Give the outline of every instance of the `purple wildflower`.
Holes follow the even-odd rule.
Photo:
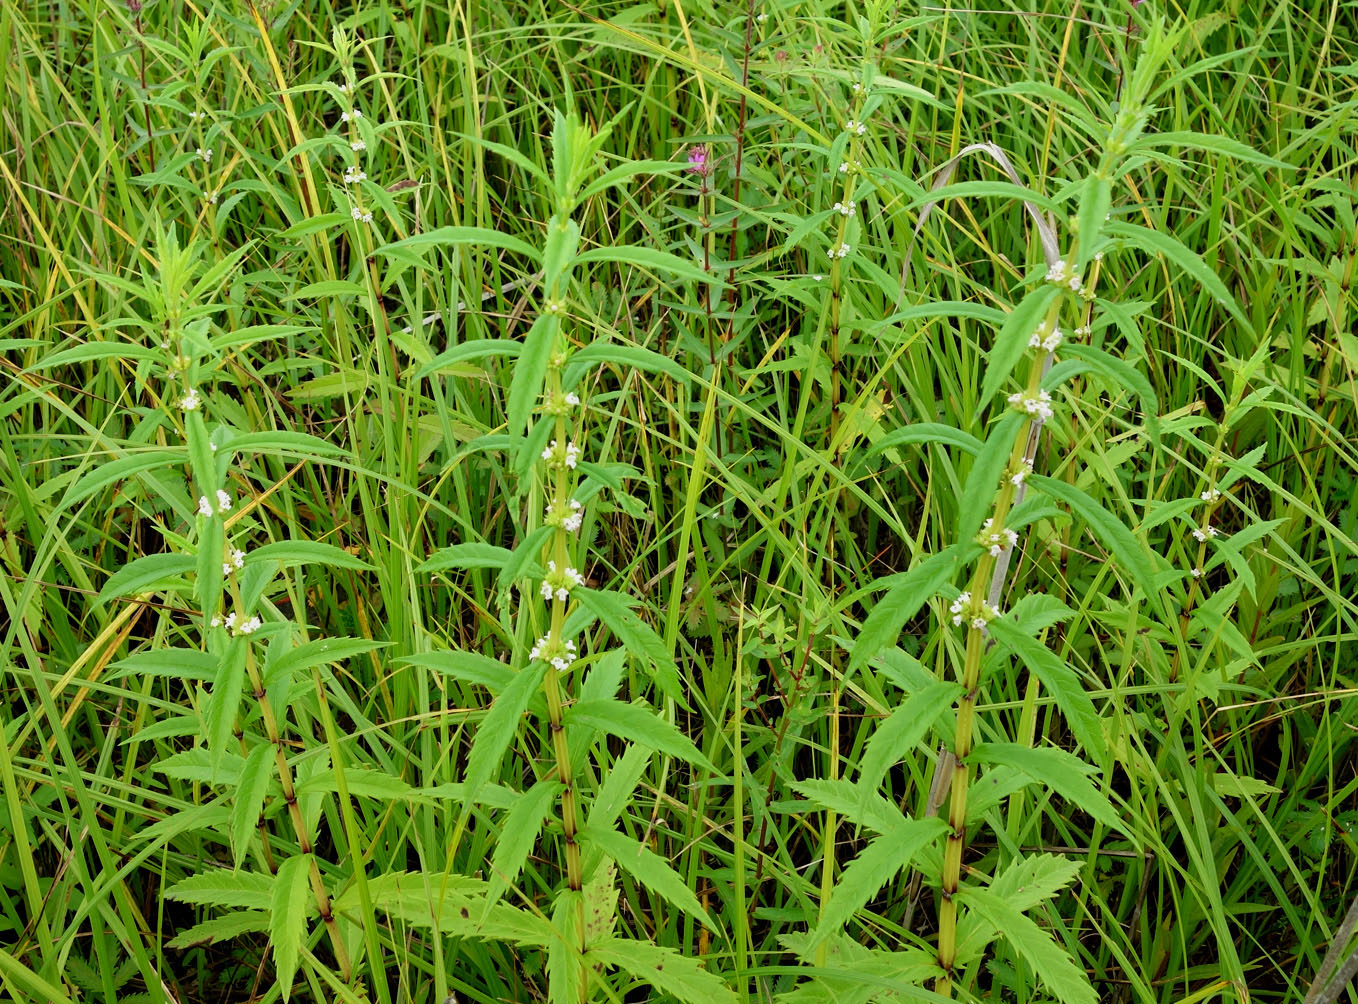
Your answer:
[[[713,169],[708,159],[708,152],[705,145],[699,144],[691,147],[689,154],[687,171],[704,178],[710,175]]]

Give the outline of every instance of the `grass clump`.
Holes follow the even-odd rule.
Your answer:
[[[1,0],[5,153],[0,159],[0,694],[0,987],[18,1001],[879,1001],[1334,1001],[1352,993],[1356,586],[1355,444],[1353,16],[1344,8],[1099,3],[968,10],[875,3],[490,5],[27,5]]]

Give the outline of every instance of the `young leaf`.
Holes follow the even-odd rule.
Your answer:
[[[415,568],[421,572],[427,572],[457,569],[492,568],[502,569],[513,556],[513,552],[505,548],[481,542],[472,542],[441,548]]]
[[[896,646],[905,623],[954,576],[963,556],[961,546],[954,544],[920,562],[907,572],[877,581],[890,584],[887,593],[874,605],[865,619],[853,647],[848,669],[850,675],[883,650]]]
[[[613,830],[584,829],[581,834],[584,839],[602,851],[640,884],[658,895],[672,906],[695,918],[710,930],[717,930],[686,881],[660,856],[641,843]]]
[[[1064,1004],[1098,1004],[1098,998],[1085,971],[1028,916],[991,891],[973,887],[963,887],[957,894],[969,907],[981,913],[990,924],[1003,933],[1019,954],[1034,970],[1048,991]]]
[[[279,868],[275,877],[270,910],[269,932],[273,950],[277,983],[285,1002],[289,997],[296,974],[300,950],[307,934],[307,904],[313,902],[308,890],[311,862],[311,854],[298,854],[285,861]]]
[[[735,1004],[740,999],[723,980],[704,969],[698,959],[684,956],[672,950],[643,942],[615,937],[604,939],[592,947],[586,955],[587,961],[618,967],[644,983],[652,986],[686,1004]]]
[[[1080,275],[1097,250],[1097,242],[1111,204],[1111,180],[1097,172],[1086,178],[1078,209],[1078,254],[1074,270]]]
[[[267,932],[269,916],[264,910],[235,911],[223,916],[211,918],[182,931],[167,943],[169,947],[181,950],[197,946],[234,938],[247,933]]]
[[[816,928],[809,938],[808,947],[814,947],[840,932],[856,912],[867,904],[899,871],[908,866],[917,853],[940,836],[947,828],[946,821],[937,817],[908,820],[874,839],[862,853],[850,863],[838,880]]]

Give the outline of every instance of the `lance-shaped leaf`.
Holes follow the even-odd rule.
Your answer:
[[[496,699],[477,730],[468,758],[464,781],[467,801],[475,801],[481,787],[489,781],[516,736],[519,722],[542,681],[546,668],[544,661],[537,660],[521,671]]]
[[[1088,776],[1096,769],[1074,755],[1054,747],[1034,748],[1010,743],[982,743],[975,746],[968,760],[974,763],[1013,767],[1055,791],[1070,803],[1072,808],[1085,812],[1110,828],[1132,836],[1127,824],[1118,814],[1109,800],[1093,786]]]
[[[629,607],[627,599],[618,593],[577,587],[570,594],[579,601],[582,607],[592,613],[612,631],[628,652],[652,669],[656,681],[663,693],[682,707],[689,707],[680,690],[678,670],[662,638]]]
[[[920,562],[907,572],[877,580],[888,585],[888,592],[874,604],[864,621],[852,650],[849,666],[850,674],[860,668],[884,649],[895,647],[905,623],[955,575],[966,549],[954,544]]]
[[[620,938],[607,938],[592,946],[586,956],[587,960],[619,968],[641,981],[686,1004],[735,1004],[739,999],[725,981],[704,969],[699,959],[685,956],[674,951],[644,942]]]
[[[1025,914],[991,891],[972,887],[963,887],[957,895],[967,906],[982,913],[986,920],[1001,932],[1024,960],[1031,966],[1048,991],[1064,1004],[1098,1004],[1098,998],[1085,971],[1053,939]]]
[[[581,832],[584,839],[601,850],[641,885],[658,895],[672,906],[695,918],[710,930],[717,930],[685,879],[678,874],[665,859],[641,843],[613,830],[587,829]]]
[[[286,1002],[295,979],[300,951],[307,934],[307,906],[313,902],[308,893],[311,858],[310,854],[299,854],[282,863],[275,877],[271,903],[269,931],[273,950],[277,983]]]

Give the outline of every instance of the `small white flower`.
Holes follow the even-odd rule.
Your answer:
[[[849,163],[846,160],[845,162],[841,162],[838,168],[839,173],[846,174],[850,171]]]
[[[766,13],[761,13],[756,17],[756,21],[761,24],[767,22],[769,15],[765,12]]]
[[[236,570],[241,570],[244,564],[245,552],[239,549],[233,549],[230,558],[230,564]]]
[[[1215,538],[1219,536],[1219,532],[1216,528],[1212,526],[1208,526],[1206,530],[1208,537]]]
[[[1068,286],[1072,291],[1079,292],[1081,288],[1081,281],[1078,275],[1072,272],[1064,259],[1059,259],[1051,266],[1046,274],[1046,281],[1056,284]]]
[[[842,243],[830,250],[829,255],[830,259],[842,259],[848,256],[851,246],[847,243]]]
[[[210,163],[213,155],[213,150],[198,147],[196,150],[196,154],[200,159],[206,163]]]
[[[233,612],[225,616],[224,625],[228,630],[234,630],[238,619],[237,613]]]
[[[553,587],[548,581],[544,580],[540,585],[540,593],[544,599],[551,600],[553,593]]]
[[[569,441],[562,447],[557,440],[552,440],[548,447],[544,449],[540,458],[552,465],[563,466],[570,469],[576,468],[580,454],[579,448],[573,441]]]
[[[984,617],[978,616],[972,619],[971,624],[971,628],[978,630],[984,629],[987,623]]]
[[[222,626],[223,622],[222,617],[214,615],[209,622],[210,627],[214,628]]]
[[[851,89],[854,93],[858,93],[862,91],[863,88],[861,83],[856,82],[852,85]]]
[[[179,402],[179,407],[185,411],[193,411],[198,409],[202,403],[196,388],[191,388]]]
[[[211,517],[214,513],[210,502],[207,496],[200,496],[198,507],[198,514],[207,517]]]
[[[814,274],[812,277],[814,281],[820,282],[824,280],[825,276],[822,274]]]
[[[258,616],[252,616],[247,620],[240,624],[239,628],[234,633],[239,636],[252,634],[262,626],[262,622]]]
[[[208,194],[207,199],[208,203],[215,205],[218,201],[219,192],[217,190],[213,190]]]
[[[205,118],[205,113],[201,111],[190,111],[188,115],[189,121],[199,121]]]
[[[343,94],[348,92],[350,87],[345,83],[340,83],[336,85],[339,92]]]
[[[350,145],[351,151],[356,152],[364,151],[367,149],[365,141],[361,140],[350,141]]]
[[[1200,567],[1195,567],[1190,572],[1191,576],[1195,579],[1201,578],[1203,571]]]
[[[214,443],[210,443],[210,448],[213,453],[217,452],[218,448],[218,444]]]
[[[367,175],[361,168],[356,165],[351,165],[346,168],[343,180],[345,184],[353,184],[367,179]]]
[[[574,392],[567,392],[565,396],[565,403],[570,406],[577,407],[581,405],[581,400],[578,394]]]
[[[1200,498],[1202,502],[1212,503],[1218,500],[1221,496],[1221,492],[1217,488],[1212,488],[1201,493]]]
[[[1021,392],[1010,395],[1007,401],[1010,405],[1027,414],[1034,416],[1040,421],[1046,421],[1052,418],[1054,413],[1051,403],[1051,396],[1048,391],[1040,390],[1035,397]]]
[[[950,606],[948,611],[954,615],[952,621],[955,626],[960,626],[964,619],[964,612],[971,602],[971,595],[969,591],[962,591]]]
[[[865,134],[867,130],[867,123],[849,119],[845,125],[845,131],[861,136]]]
[[[1016,487],[1022,484],[1027,477],[1033,473],[1033,466],[1031,462],[1025,460],[1021,464],[1018,470],[1011,474],[1009,478],[1010,483]]]
[[[230,495],[225,491],[220,489],[216,491],[217,509],[218,513],[224,513],[231,510],[233,506],[233,501]]]
[[[856,204],[854,200],[850,200],[846,203],[836,202],[833,207],[835,211],[846,217],[852,217],[856,212]]]

